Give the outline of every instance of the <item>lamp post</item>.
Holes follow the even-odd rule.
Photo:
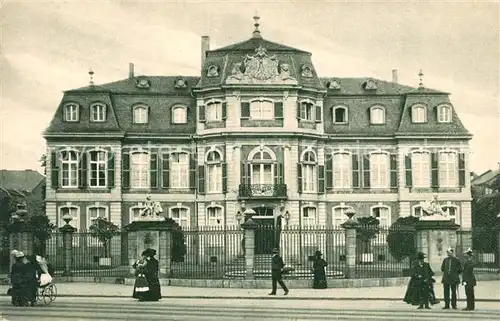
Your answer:
[[[237,211],[236,215],[236,219],[239,225],[242,224],[240,223],[243,217],[242,213],[239,211]]]
[[[284,215],[283,217],[284,217],[286,225],[288,228],[290,218],[290,214],[288,210],[287,210]]]

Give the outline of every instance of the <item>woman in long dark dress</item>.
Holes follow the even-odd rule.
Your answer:
[[[320,251],[316,251],[315,253],[313,265],[313,289],[327,289],[326,273],[325,269],[327,265],[327,262],[322,258],[322,254]]]
[[[17,251],[13,252],[15,261],[11,268],[11,282],[12,286],[11,291],[11,295],[12,305],[17,306],[28,306],[28,296],[26,275],[27,265],[26,266],[27,260],[23,252]]]
[[[157,301],[162,298],[160,284],[158,276],[159,270],[159,264],[158,260],[154,256],[156,255],[156,251],[153,249],[147,249],[141,254],[146,257],[147,263],[144,269],[144,275],[147,281],[149,287],[149,291],[144,293],[143,297],[143,301]]]
[[[25,273],[26,282],[27,298],[29,305],[34,306],[36,302],[37,291],[39,286],[39,277],[41,276],[42,272],[39,264],[36,260],[36,256],[34,255],[27,256],[26,269],[26,275]]]
[[[417,259],[412,264],[411,273],[411,277],[403,301],[409,304],[416,306],[420,306],[422,301],[422,287],[426,287],[428,289],[425,292],[428,297],[429,303],[432,305],[439,303],[435,296],[433,283],[435,282],[434,278],[430,274],[428,282],[423,282],[418,278],[417,267],[418,269],[419,260],[423,260],[425,257],[423,253],[418,253]]]
[[[146,279],[144,275],[147,263],[147,258],[143,255],[138,261],[134,263],[133,267],[135,270],[135,274],[136,278],[134,286],[133,293],[132,297],[140,301],[144,301],[144,297],[147,292],[149,292],[149,286]]]

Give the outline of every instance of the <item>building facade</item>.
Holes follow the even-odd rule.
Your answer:
[[[311,60],[311,53],[266,40],[262,37],[257,25],[250,40],[210,51],[208,37],[202,37],[202,68],[200,77],[168,76],[136,76],[131,65],[128,79],[66,91],[46,132],[48,163],[46,207],[49,218],[61,226],[64,213],[74,216],[71,224],[80,230],[87,230],[92,217],[105,216],[120,226],[130,223],[139,213],[147,196],[161,203],[165,214],[187,227],[237,225],[248,208],[255,211],[254,219],[260,224],[275,226],[282,224],[338,226],[346,219],[345,210],[352,209],[360,216],[372,215],[380,219],[382,225],[391,225],[399,216],[422,215],[420,202],[430,200],[436,192],[445,211],[464,227],[471,225],[471,203],[468,146],[471,136],[462,124],[447,93],[425,88],[421,85],[415,88],[371,78],[320,78]]]

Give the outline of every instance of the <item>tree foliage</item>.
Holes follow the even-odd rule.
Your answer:
[[[92,236],[97,238],[102,244],[104,248],[105,253],[104,254],[105,257],[108,257],[108,250],[111,239],[115,236],[119,230],[118,226],[105,218],[101,217],[96,217],[98,218],[93,219],[89,230]]]
[[[500,219],[498,216],[500,213],[500,194],[496,194],[490,195],[475,199],[472,202],[472,241],[473,249],[482,252],[496,252],[498,245],[498,238],[497,225],[500,224]]]
[[[388,247],[391,254],[396,260],[401,261],[408,257],[413,257],[416,253],[416,246],[415,239],[416,235],[415,228],[416,223],[419,221],[419,218],[412,216],[406,217],[401,217],[395,222],[390,226],[389,231],[387,238]]]
[[[361,217],[357,218],[358,224],[356,227],[357,238],[361,243],[363,253],[370,253],[371,240],[375,238],[379,234],[380,230],[380,222],[377,218],[370,216],[366,217]]]
[[[184,257],[187,251],[186,252],[185,236],[183,232],[181,227],[171,218],[166,218],[164,222],[173,228],[171,229],[172,237],[171,258],[172,262],[184,262]]]

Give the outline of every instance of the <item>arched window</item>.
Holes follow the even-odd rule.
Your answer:
[[[427,110],[425,106],[420,105],[416,105],[412,107],[412,122],[415,123],[425,123],[427,120]]]
[[[80,215],[79,210],[80,210],[78,206],[72,205],[65,205],[67,206],[63,206],[59,207],[58,227],[63,227],[66,223],[63,218],[67,215],[69,215],[72,219],[69,223],[69,225],[77,229],[79,229],[79,217]]]
[[[150,177],[149,164],[150,160],[148,152],[134,152],[130,154],[131,164],[131,188],[149,188],[150,184]]]
[[[313,121],[314,121],[316,117],[315,112],[315,106],[312,102],[308,101],[304,101],[300,103],[300,119],[304,120]]]
[[[452,110],[450,106],[446,105],[441,105],[437,107],[437,114],[438,122],[441,123],[447,123],[451,122],[452,118]]]
[[[61,160],[61,166],[62,170],[61,181],[61,186],[65,188],[77,188],[79,181],[79,156],[77,152],[72,150],[66,150],[60,152]]]
[[[187,108],[184,106],[174,106],[172,109],[172,123],[177,124],[183,124],[187,123]]]
[[[100,205],[94,205],[87,207],[87,231],[93,223],[93,219],[94,220],[99,217],[102,218],[109,220],[108,207],[107,207]]]
[[[274,104],[272,101],[268,100],[256,100],[250,102],[250,117],[251,119],[260,120],[270,120],[274,119]]]
[[[213,101],[208,103],[207,102],[205,116],[207,121],[221,121],[222,119],[222,103],[219,101]]]
[[[207,214],[207,219],[208,225],[213,226],[217,226],[222,225],[224,224],[223,213],[223,206],[211,205],[206,208]]]
[[[146,106],[141,105],[139,106],[135,106],[133,109],[133,123],[138,124],[147,124],[148,122],[148,107]]]
[[[390,184],[390,165],[389,163],[390,159],[389,154],[380,152],[370,154],[370,184],[371,188],[389,188]]]
[[[106,105],[105,105],[101,103],[95,103],[97,104],[92,104],[90,107],[90,118],[92,122],[102,122],[106,121]]]
[[[426,151],[418,151],[411,154],[412,183],[414,187],[422,188],[426,188],[430,187],[431,180],[430,179],[431,175],[430,168],[430,154]]]
[[[170,217],[171,218],[178,224],[182,227],[189,227],[189,208],[180,206],[176,206],[178,207],[173,207],[169,209],[169,213]]]
[[[301,162],[302,160],[302,192],[315,192],[317,183],[317,163],[316,154],[311,150],[307,151],[307,150],[303,152]]]
[[[75,122],[79,121],[79,105],[74,103],[69,103],[71,104],[66,104],[64,107],[64,120],[67,122]]]
[[[370,109],[370,118],[371,124],[383,124],[386,122],[385,118],[385,108],[384,108],[380,106],[375,106]]]
[[[249,154],[249,159],[251,163],[251,170],[250,177],[252,185],[269,185],[274,183],[273,168],[274,164],[275,156],[273,152],[267,148],[259,148]]]
[[[304,227],[312,227],[316,225],[317,223],[317,211],[316,207],[310,206],[306,206],[302,208],[302,224],[300,224]]]
[[[333,123],[347,123],[348,121],[348,110],[346,107],[342,106],[338,106],[333,108]]]
[[[92,187],[107,187],[107,151],[101,150],[93,150],[89,152],[89,161],[88,159],[89,164],[88,168],[89,186]]]
[[[216,150],[212,150],[207,153],[206,158],[206,179],[207,193],[222,193],[222,158],[220,153]]]
[[[352,156],[348,153],[342,152],[338,152],[333,154],[333,188],[350,188],[352,183],[352,173],[351,169],[352,165]]]
[[[391,212],[390,207],[383,205],[379,205],[381,204],[371,207],[371,216],[376,218],[380,221],[380,226],[385,227],[389,227],[391,224]]]
[[[169,173],[170,177],[170,188],[189,188],[189,154],[185,152],[170,153],[170,169]]]
[[[458,187],[458,164],[457,153],[453,151],[443,151],[439,153],[439,187]]]

